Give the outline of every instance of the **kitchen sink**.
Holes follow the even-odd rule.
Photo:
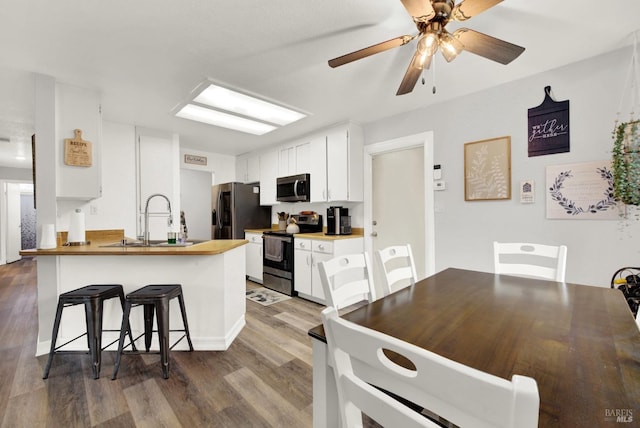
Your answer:
[[[102,245],[99,247],[164,247],[185,247],[204,242],[208,242],[204,240],[190,240],[186,242],[182,243],[169,244],[166,240],[150,240],[149,244],[145,244],[139,241],[129,241],[124,244],[120,242]]]

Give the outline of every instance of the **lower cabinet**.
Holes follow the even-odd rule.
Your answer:
[[[246,271],[247,279],[262,284],[263,282],[263,247],[262,234],[258,233],[245,233],[245,239],[249,241],[246,250]]]
[[[325,305],[325,297],[322,286],[318,268],[318,263],[342,255],[364,252],[364,241],[362,237],[352,238],[341,238],[333,240],[318,240],[301,238],[295,237],[294,242],[295,247],[294,254],[294,263],[295,289],[300,297]]]

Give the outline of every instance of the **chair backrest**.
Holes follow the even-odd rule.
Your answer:
[[[392,246],[376,251],[376,259],[382,273],[382,286],[385,296],[410,285],[414,285],[417,280],[416,269],[410,244],[404,245]]]
[[[556,246],[528,243],[500,243],[494,241],[494,272],[497,274],[504,274],[533,277],[551,280],[559,282],[565,282],[567,248],[565,245]]]
[[[364,253],[339,256],[329,260],[317,263],[322,285],[326,300],[326,305],[338,309],[345,307],[364,300],[371,302],[376,299],[375,289],[373,285],[372,280],[369,257],[365,251]]]
[[[639,329],[640,329],[640,309],[639,309],[636,315],[636,322]]]
[[[438,426],[414,410],[376,388],[377,387],[409,401],[457,425],[480,428],[489,427],[508,427],[531,428],[538,426],[539,396],[536,381],[529,377],[514,375],[510,381],[479,371],[390,336],[355,324],[340,318],[334,308],[327,308],[321,313],[329,351],[329,361],[333,366],[337,387],[340,413],[343,427],[362,426],[362,412],[386,427],[427,427]],[[392,351],[408,359],[413,366],[410,370],[388,359],[386,350]]]

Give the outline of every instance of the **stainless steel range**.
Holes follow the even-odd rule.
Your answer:
[[[295,290],[294,275],[294,235],[285,231],[268,231],[263,233],[263,286],[285,294],[291,296],[297,295]],[[322,216],[317,214],[313,214],[307,215],[299,214],[291,216],[296,222],[300,228],[300,233],[310,233],[321,232],[323,227]]]

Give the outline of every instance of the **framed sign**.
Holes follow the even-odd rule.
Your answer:
[[[545,89],[545,98],[542,104],[536,107],[528,109],[528,157],[566,152],[570,152],[569,127],[569,100],[557,102],[552,99],[550,93],[552,88],[548,85]]]
[[[467,143],[464,146],[464,173],[465,197],[466,201],[511,199],[510,136],[497,138]]]
[[[614,220],[619,218],[619,211],[613,196],[613,177],[610,160],[572,164],[550,166],[546,167],[546,205],[547,219],[595,219]]]
[[[208,157],[189,154],[185,154],[184,157],[184,163],[187,164],[191,164],[205,166],[207,165],[207,158]]]

